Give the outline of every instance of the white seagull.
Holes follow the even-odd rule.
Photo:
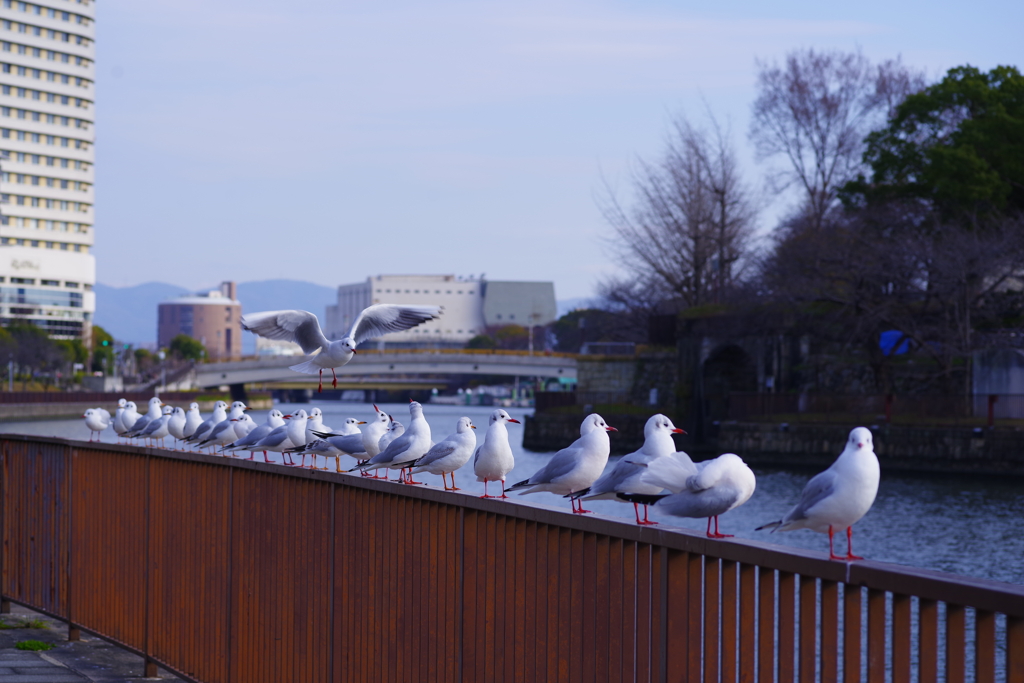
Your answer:
[[[224,446],[220,452],[225,453],[241,450],[250,450],[250,456],[247,460],[253,460],[255,450],[259,450],[256,446],[257,443],[266,437],[277,428],[282,427],[286,424],[283,413],[277,409],[271,410],[265,423],[256,427],[244,437]],[[266,451],[264,451],[264,462],[266,462]]]
[[[656,414],[647,421],[644,428],[645,440],[643,445],[638,451],[624,456],[610,468],[590,487],[576,493],[573,497],[583,500],[592,500],[605,499],[620,500],[618,493],[645,494],[660,494],[664,487],[641,483],[641,476],[646,470],[646,463],[659,458],[670,456],[675,452],[675,445],[672,434],[685,434],[684,430],[676,427],[666,415]],[[633,502],[637,524],[643,525],[656,524],[648,519],[646,503],[644,507],[645,513],[642,521],[639,516],[638,503]]]
[[[118,401],[118,406],[112,421],[113,428],[117,436],[120,437],[126,430],[122,423],[122,417],[127,405],[127,400],[121,397]]]
[[[411,400],[409,407],[411,418],[409,427],[399,436],[392,441],[376,456],[359,465],[355,469],[366,470],[380,468],[399,469],[399,481],[409,484],[417,484],[422,482],[415,482],[411,474],[406,478],[402,470],[411,466],[412,462],[425,455],[432,445],[430,426],[424,418],[422,404]]]
[[[136,404],[132,401],[127,401],[124,411],[122,412],[121,419],[120,431],[117,432],[119,436],[123,436],[127,432],[131,430],[137,420],[141,417],[137,410]]]
[[[223,401],[217,401],[214,406],[214,410],[210,417],[205,420],[193,431],[191,435],[187,435],[185,441],[191,444],[198,443],[202,441],[206,438],[213,427],[222,422],[227,418],[227,404]]]
[[[199,426],[204,422],[200,412],[198,403],[192,402],[186,414],[186,418],[185,425],[182,430],[183,437],[183,441],[192,437]]]
[[[305,354],[314,354],[305,362],[291,366],[291,370],[307,374],[319,374],[321,380],[317,391],[322,391],[322,374],[325,369],[331,369],[334,376],[332,385],[337,388],[337,378],[334,369],[349,363],[354,353],[357,345],[369,339],[377,338],[389,333],[409,329],[440,316],[441,310],[439,306],[415,306],[388,304],[376,304],[365,308],[356,319],[346,337],[333,342],[326,338],[315,315],[307,311],[297,310],[270,311],[243,315],[241,322],[242,328],[265,338],[291,341],[299,345]]]
[[[457,421],[456,432],[430,448],[425,455],[413,463],[412,474],[423,472],[442,475],[444,490],[459,491],[455,485],[454,471],[465,465],[473,455],[476,445],[475,427],[469,417],[462,417]],[[452,475],[452,485],[449,489],[446,478],[447,473]]]
[[[520,495],[545,491],[563,495],[576,493],[591,486],[600,476],[607,463],[610,451],[608,431],[619,431],[607,425],[603,418],[597,414],[590,414],[583,422],[580,429],[581,437],[568,447],[557,452],[546,465],[528,479],[518,482],[509,491],[521,490]],[[573,497],[571,501],[574,513],[590,513],[579,503]]]
[[[159,397],[154,397],[149,400],[147,413],[135,420],[131,427],[124,435],[130,438],[134,438],[139,437],[149,423],[160,418],[163,413],[161,409],[164,405]]]
[[[875,500],[880,478],[880,470],[878,460],[873,450],[873,441],[870,429],[859,427],[852,430],[844,450],[831,467],[812,478],[804,488],[799,502],[781,519],[761,526],[757,530],[770,528],[774,531],[786,531],[804,528],[829,534],[830,560],[858,560],[863,558],[852,554],[852,525],[865,515]],[[846,529],[848,544],[846,557],[835,555],[833,547],[834,531]]]
[[[510,422],[519,424],[518,420],[514,419],[503,409],[494,410],[489,419],[489,425],[484,437],[484,442],[477,448],[473,457],[474,471],[478,481],[484,482],[485,493],[481,498],[495,498],[487,494],[487,485],[489,481],[500,481],[502,492],[500,498],[507,499],[504,483],[507,475],[514,467],[514,457],[510,444],[506,424]]]
[[[187,416],[184,410],[180,407],[175,407],[168,422],[168,432],[176,441],[175,446],[177,449],[177,442],[181,441],[184,437],[184,432],[187,422]],[[197,404],[192,404],[197,406],[198,410]]]
[[[85,411],[84,416],[86,425],[90,430],[90,435],[89,442],[93,441],[93,437],[96,436],[96,440],[99,440],[99,434],[110,426],[112,421],[109,412],[102,408],[92,408]]]
[[[724,538],[733,536],[720,533],[718,517],[723,514],[745,503],[755,491],[756,481],[754,474],[737,454],[726,453],[714,459],[700,463],[694,466],[692,462],[682,462],[673,457],[658,459],[647,463],[640,477],[641,484],[668,489],[673,493],[652,495],[642,492],[624,492],[619,494],[620,499],[631,502],[648,504],[656,502],[658,508],[673,516],[692,518],[708,518],[706,535],[710,538]],[[714,519],[714,532],[710,529]]]

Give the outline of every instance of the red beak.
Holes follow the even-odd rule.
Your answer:
[[[356,350],[354,349],[352,349],[352,353],[355,354],[356,354]]]
[[[863,443],[858,443],[858,448],[863,448]]]
[[[290,415],[283,415],[284,419],[289,419],[293,416],[289,414]]]
[[[674,428],[672,431],[672,433],[688,434],[682,429],[678,428]]]
[[[510,418],[509,417],[508,422],[516,423],[517,424],[521,424],[520,421],[515,419]]]
[[[377,408],[376,404],[373,404],[373,407],[376,412],[380,412],[378,406]]]
[[[616,432],[619,431],[615,428],[610,426],[606,426],[606,431],[612,431]]]

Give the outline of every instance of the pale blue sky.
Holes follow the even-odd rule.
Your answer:
[[[486,273],[489,278],[555,280],[558,298],[589,296],[597,279],[614,270],[615,255],[602,240],[608,231],[595,202],[603,177],[624,190],[632,159],[657,155],[674,112],[701,113],[703,100],[731,126],[752,182],[759,178],[746,138],[756,58],[778,58],[795,47],[861,49],[874,60],[897,56],[937,77],[948,68],[968,62],[983,68],[1024,62],[1024,2],[741,2],[725,3],[505,1],[348,3],[331,0],[103,0],[98,3],[97,279],[113,286],[160,280],[192,288],[222,279],[297,278],[335,286],[379,273]],[[764,229],[787,205],[777,199],[765,213]]]

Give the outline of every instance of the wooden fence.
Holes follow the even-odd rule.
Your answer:
[[[824,555],[746,541],[714,540],[680,529],[636,527],[633,523],[417,487],[198,454],[10,435],[2,437],[2,598],[29,606],[140,653],[153,674],[156,662],[195,682],[354,681],[779,681],[1024,681],[1024,588],[870,561],[849,564],[828,561]]]

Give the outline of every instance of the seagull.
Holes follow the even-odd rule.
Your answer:
[[[184,410],[180,407],[175,407],[168,422],[168,432],[176,441],[175,445],[177,448],[177,442],[181,441],[184,437],[184,432],[187,422],[187,416]],[[198,404],[191,404],[196,406],[198,411]]]
[[[186,443],[195,444],[204,440],[212,428],[226,419],[227,415],[226,410],[228,405],[223,401],[217,401],[214,406],[214,410],[211,416],[204,421],[189,435],[185,439]]]
[[[161,409],[164,405],[159,397],[152,397],[148,403],[148,410],[146,414],[139,417],[125,434],[126,437],[133,438],[140,436],[142,432],[150,422],[160,418],[162,414]]]
[[[455,484],[454,471],[465,465],[473,455],[476,445],[475,427],[469,417],[462,417],[457,421],[456,432],[430,448],[424,456],[412,463],[413,467],[411,474],[425,472],[442,475],[444,490],[459,491]],[[452,485],[449,489],[446,478],[447,473],[452,475]]]
[[[122,417],[127,405],[127,401],[124,397],[118,400],[118,405],[112,423],[115,433],[119,438],[126,430],[122,423]]]
[[[619,494],[619,498],[630,502],[648,504],[657,503],[658,508],[673,516],[699,518],[708,518],[707,538],[725,538],[733,535],[720,533],[718,516],[745,503],[755,491],[756,481],[754,474],[737,454],[727,453],[694,466],[692,462],[681,462],[674,458],[664,458],[646,463],[639,480],[645,485],[667,489],[673,493],[652,495],[641,492],[624,492]],[[714,532],[710,529],[714,519]]]
[[[361,463],[366,455],[363,444],[363,433],[358,432],[354,434],[339,434],[317,433],[325,435],[313,441],[307,445],[290,449],[286,452],[293,453],[312,453],[315,457],[322,454],[325,458],[325,465],[323,469],[327,471],[326,458],[334,458],[336,463],[336,471],[340,473],[340,455],[349,455],[355,457]],[[366,424],[362,422],[358,424]]]
[[[378,454],[387,448],[393,440],[403,435],[405,431],[405,426],[400,422],[394,419],[393,416],[388,415],[388,428],[381,436],[377,444],[376,450]],[[378,470],[375,468],[372,478],[379,479]],[[364,464],[375,456],[373,456],[358,464]],[[368,470],[363,470],[362,473],[368,477]]]
[[[306,354],[314,354],[307,361],[290,367],[294,371],[307,374],[319,374],[320,380],[318,391],[322,391],[322,377],[324,369],[331,369],[333,377],[332,386],[337,387],[337,378],[334,369],[349,363],[354,353],[357,345],[369,339],[381,337],[385,334],[409,329],[440,316],[441,308],[437,306],[418,306],[387,304],[375,304],[364,309],[355,320],[347,336],[337,341],[329,341],[323,333],[316,316],[308,311],[296,310],[271,311],[244,315],[241,321],[242,328],[269,339],[287,340],[298,344]]]
[[[136,404],[132,401],[127,401],[121,416],[121,428],[117,435],[122,436],[127,432],[131,430],[137,420],[141,417],[137,410]]]
[[[92,442],[95,435],[98,442],[99,434],[111,425],[112,421],[109,412],[102,408],[95,408],[91,409],[87,409],[84,414],[85,422],[86,426],[90,429],[90,436],[89,441]]]
[[[147,439],[151,441],[162,440],[168,435],[168,424],[174,409],[170,406],[164,406],[162,416],[149,422],[141,432],[135,432],[140,438]]]
[[[210,447],[224,446],[240,438],[236,430],[236,426],[247,417],[249,423],[253,420],[243,413],[238,417],[230,417],[215,426],[210,431],[207,436],[199,445],[200,448],[205,446]]]
[[[528,479],[519,482],[509,489],[510,492],[522,489],[520,495],[545,491],[563,495],[576,493],[593,485],[600,476],[608,460],[610,450],[609,431],[619,431],[613,427],[608,426],[599,414],[591,414],[584,419],[580,429],[581,437],[568,447],[557,452],[546,465]],[[579,514],[591,512],[585,509],[572,498],[573,512]]]
[[[655,459],[669,456],[675,452],[675,445],[672,434],[686,434],[684,430],[676,427],[666,415],[657,414],[648,419],[644,427],[645,440],[643,445],[638,451],[622,457],[614,466],[609,469],[590,487],[571,495],[578,500],[618,499],[617,493],[648,494],[659,494],[665,487],[641,483],[641,476],[646,470],[645,464]],[[638,504],[633,502],[637,524],[644,525],[657,524],[647,519],[647,504],[644,505],[645,514],[642,521],[639,515]]]
[[[277,409],[271,410],[265,423],[256,427],[244,437],[240,438],[233,442],[228,444],[221,449],[221,453],[226,453],[241,450],[250,450],[250,456],[247,460],[253,460],[255,450],[259,450],[256,446],[257,443],[266,437],[277,428],[282,427],[286,424],[283,413]],[[266,462],[266,451],[264,451],[264,462]]]
[[[844,450],[835,462],[826,470],[813,477],[804,488],[799,502],[781,519],[761,526],[757,530],[769,528],[773,531],[786,531],[804,528],[829,534],[830,560],[858,560],[863,558],[852,554],[852,525],[865,515],[874,502],[879,485],[880,471],[878,460],[873,450],[873,441],[870,429],[859,427],[852,430]],[[848,543],[846,556],[836,556],[833,547],[833,536],[835,531],[844,528],[846,532]]]
[[[514,457],[510,444],[506,424],[511,423],[520,424],[518,420],[514,419],[505,411],[501,409],[494,410],[489,419],[489,425],[484,437],[484,442],[477,448],[473,457],[474,471],[478,481],[484,481],[485,494],[480,498],[495,498],[487,494],[487,485],[489,481],[500,481],[502,492],[500,498],[507,499],[504,483],[506,476],[514,467]]]
[[[294,443],[290,440],[288,431],[290,424],[285,422],[271,431],[267,435],[254,444],[249,447],[253,450],[260,450],[264,451],[264,457],[266,460],[266,452],[270,451],[284,454],[286,450],[294,447],[299,444]],[[295,466],[288,454],[288,462],[284,462],[284,458],[282,456],[282,464]],[[293,415],[283,415],[282,421],[290,419]],[[298,411],[302,413],[304,417],[304,411]]]
[[[192,402],[186,414],[185,426],[182,430],[183,437],[183,442],[193,436],[197,428],[203,423],[203,419],[200,413],[198,403]]]
[[[401,470],[411,466],[412,462],[425,455],[432,445],[430,426],[424,418],[422,405],[415,401],[410,401],[409,406],[411,418],[409,427],[403,433],[388,444],[378,455],[359,465],[355,469],[364,470],[381,468],[400,469],[398,481],[409,484],[417,484],[422,482],[415,482],[411,474],[406,478]]]

